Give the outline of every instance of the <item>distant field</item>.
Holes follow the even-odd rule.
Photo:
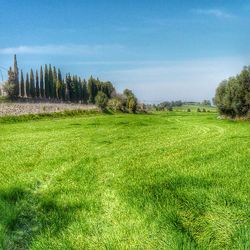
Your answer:
[[[217,108],[214,106],[197,105],[196,105],[185,105],[178,107],[174,107],[174,110],[177,111],[187,111],[189,108],[192,112],[194,111],[196,112],[198,108],[201,109],[201,112],[204,108],[207,112],[217,112]]]
[[[102,115],[86,117],[65,118],[4,124],[0,124],[0,239],[2,249],[223,249],[250,249],[250,126],[250,122],[236,122],[216,119],[217,113],[179,112],[143,115]]]

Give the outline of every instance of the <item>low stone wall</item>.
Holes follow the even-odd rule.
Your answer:
[[[29,114],[33,114],[50,113],[67,111],[74,110],[91,110],[96,109],[95,105],[74,104],[60,103],[0,103],[0,116],[8,116],[6,115],[15,116]]]

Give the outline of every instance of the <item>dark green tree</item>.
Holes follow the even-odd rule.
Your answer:
[[[21,97],[25,97],[25,86],[24,82],[23,71],[21,70],[20,82],[21,88]]]
[[[21,95],[19,87],[19,71],[17,63],[16,55],[14,55],[14,72],[13,70],[14,76],[14,95],[16,98],[20,95]]]
[[[64,100],[65,99],[64,94],[65,96],[64,91],[65,93],[64,86],[62,76],[61,71],[62,70],[58,69],[57,76],[57,95],[60,100]]]
[[[88,95],[87,83],[85,79],[82,81],[82,100],[84,104],[87,104],[89,96]]]
[[[94,105],[95,101],[95,98],[97,94],[98,91],[96,83],[96,80],[91,76],[88,81],[88,87],[87,87],[88,89],[89,103],[93,103]]]
[[[49,76],[47,64],[45,64],[44,73],[45,90],[45,97],[48,99],[50,96],[50,91],[49,80]]]
[[[38,99],[40,97],[40,93],[39,80],[38,70],[36,70],[36,87],[35,92],[36,90],[36,95],[35,95]]]
[[[44,85],[44,79],[42,66],[40,66],[40,96],[43,98],[45,96]]]
[[[29,76],[27,72],[26,74],[25,86],[26,92],[26,97],[30,97],[30,87]]]
[[[31,68],[30,73],[30,95],[33,99],[36,95],[35,88],[35,82],[33,70]]]
[[[59,99],[59,94],[58,92],[59,88],[57,80],[57,71],[55,65],[53,68],[53,98],[55,99]]]
[[[54,86],[53,79],[53,73],[51,63],[49,66],[48,80],[49,82],[49,95],[50,99],[53,99],[54,97],[54,88],[53,84]]]

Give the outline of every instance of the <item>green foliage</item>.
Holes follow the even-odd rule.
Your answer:
[[[26,97],[30,97],[30,87],[29,76],[27,72],[26,74],[25,86],[26,90]]]
[[[40,66],[40,97],[44,98],[45,96],[44,81],[44,77],[43,70],[42,66]]]
[[[95,98],[95,102],[98,107],[102,110],[105,110],[107,106],[108,100],[108,98],[106,94],[101,91],[99,91],[96,96]]]
[[[45,70],[44,74],[45,90],[45,97],[48,99],[50,96],[50,89],[49,85],[50,87],[49,74],[47,64],[45,64],[44,72]]]
[[[137,99],[132,91],[128,89],[125,89],[123,93],[124,98],[125,96],[126,102],[126,107],[129,112],[135,113],[137,109],[137,105],[138,105]]]
[[[6,84],[6,88],[8,88],[8,93],[12,99],[16,99],[20,97],[24,98],[29,97],[30,99],[34,98],[55,100],[58,101],[67,101],[86,104],[89,103],[94,104],[98,91],[102,91],[106,95],[108,99],[112,98],[115,93],[115,89],[110,81],[103,82],[98,79],[96,79],[91,76],[87,83],[85,79],[82,79],[76,75],[71,76],[70,74],[66,74],[66,78],[63,78],[61,71],[54,66],[45,64],[44,71],[41,65],[40,68],[40,74],[38,74],[38,70],[35,71],[35,77],[32,68],[29,76],[26,72],[26,80],[24,84],[23,73],[21,69],[21,80],[19,84],[19,72],[17,64],[16,56],[14,56],[14,70],[10,67],[8,74],[8,87]]]
[[[215,96],[214,101],[218,108],[220,113],[228,116],[233,117],[240,116],[238,117],[247,116],[250,109],[250,67],[245,67],[237,77],[232,77],[227,80],[224,80],[219,86],[216,91],[216,95]]]
[[[30,89],[30,97],[34,98],[36,94],[35,91],[35,82],[33,70],[31,68],[30,73],[30,79],[29,83]]]
[[[25,97],[25,86],[23,74],[23,72],[21,69],[21,77],[20,81],[21,87],[21,96],[24,97]]]
[[[7,94],[10,99],[14,99],[18,97],[17,91],[16,88],[16,77],[15,73],[10,66],[8,73],[8,81],[6,82],[4,86],[4,90]]]
[[[36,91],[35,97],[39,98],[40,97],[40,93],[39,80],[38,72],[36,69],[36,86],[35,93]]]
[[[13,98],[15,98],[15,86],[13,82],[9,80],[10,81],[6,81],[3,86],[4,91],[6,92],[8,97],[12,99]]]

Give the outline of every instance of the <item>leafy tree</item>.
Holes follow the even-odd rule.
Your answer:
[[[5,93],[6,93],[9,98],[13,99],[15,97],[14,93],[15,89],[14,91],[15,86],[12,82],[8,80],[8,81],[5,82],[3,86],[3,89]]]
[[[123,93],[124,97],[125,95],[126,101],[126,107],[129,112],[131,112],[135,113],[137,109],[137,99],[132,91],[128,89],[125,89]]]
[[[98,92],[95,98],[95,102],[98,107],[102,110],[103,110],[107,107],[108,99],[107,95],[101,91],[98,91]]]
[[[249,113],[250,107],[250,67],[244,67],[240,74],[235,77],[230,77],[229,79],[225,80],[218,86],[214,100],[214,102],[217,106],[221,114],[233,117],[238,116],[245,116]]]
[[[5,91],[10,98],[13,99],[17,98],[18,96],[16,88],[16,81],[15,74],[11,67],[10,67],[8,71],[8,81],[5,83],[4,88]]]

